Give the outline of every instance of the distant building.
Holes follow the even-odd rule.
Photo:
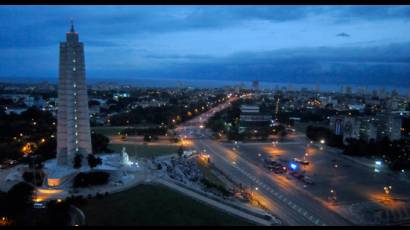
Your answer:
[[[7,107],[5,111],[5,113],[9,115],[13,113],[18,114],[16,115],[20,115],[23,112],[27,110],[27,108],[13,108]]]
[[[348,104],[348,109],[350,110],[354,110],[363,111],[365,109],[366,105],[364,104]]]
[[[390,140],[399,140],[401,137],[401,128],[402,124],[401,117],[391,114],[386,114],[378,114],[374,117],[366,116],[353,117],[349,116],[334,116],[330,118],[329,127],[334,134],[338,135],[342,135],[344,142],[348,139],[359,139],[367,141],[374,140],[380,140],[386,137]]]
[[[399,116],[393,114],[387,113],[376,114],[375,120],[377,125],[377,139],[381,139],[386,137],[390,139],[391,140],[398,140],[401,138],[401,134],[402,118]]]
[[[373,121],[370,117],[362,117],[357,119],[359,123],[359,138],[368,142],[371,140],[377,140],[377,128]]]
[[[255,105],[242,105],[240,109],[241,109],[239,128],[239,132],[244,132],[250,129],[258,130],[260,128],[269,128],[272,122],[272,115],[265,114],[260,112],[260,110],[259,106]]]
[[[128,93],[115,93],[113,96],[113,100],[118,101],[119,101],[120,98],[126,98],[130,97],[130,94]]]
[[[41,97],[37,97],[29,96],[24,98],[24,103],[29,107],[44,108],[46,104],[46,101]]]
[[[348,85],[345,89],[345,94],[350,95],[352,94],[352,88],[349,86]]]
[[[259,89],[259,81],[255,80],[252,82],[252,88],[256,91],[260,90]]]
[[[337,135],[342,136],[343,136],[343,141],[345,142],[347,138],[348,139],[359,139],[360,137],[359,130],[360,126],[360,122],[359,122],[355,119],[349,116],[332,116],[334,117],[330,117],[330,123],[329,121],[330,130]]]

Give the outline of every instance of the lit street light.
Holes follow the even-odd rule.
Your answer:
[[[391,193],[392,187],[393,186],[385,186],[384,188],[384,192],[387,196],[388,195]]]
[[[321,140],[320,141],[321,144],[325,144],[325,140],[323,139]]]
[[[337,199],[336,193],[337,192],[333,189],[330,190],[330,195],[329,199],[330,201],[335,203]]]

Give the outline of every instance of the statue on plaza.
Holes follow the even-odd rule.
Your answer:
[[[121,162],[123,165],[128,165],[132,162],[129,161],[129,156],[126,151],[126,148],[124,147],[122,148],[121,159],[122,159]]]

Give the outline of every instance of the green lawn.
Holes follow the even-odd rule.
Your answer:
[[[78,207],[85,212],[87,224],[91,226],[96,225],[120,225],[124,226],[129,225],[228,225],[233,225],[237,226],[244,225],[253,225],[246,221],[199,202],[191,198],[165,187],[156,185],[140,185],[132,189],[116,194],[110,195],[101,199],[95,199],[89,200],[88,205]]]
[[[225,183],[218,178],[213,172],[209,166],[207,167],[200,164],[199,167],[201,171],[203,174],[204,178],[205,178],[214,184],[219,186],[226,187]]]
[[[109,143],[108,148],[115,151],[116,152],[121,152],[123,147],[126,147],[126,150],[130,157],[131,156],[136,156],[137,158],[144,157],[152,157],[164,155],[177,153],[179,146],[175,145],[154,145],[132,144],[110,144]]]

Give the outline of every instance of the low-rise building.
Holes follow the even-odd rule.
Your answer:
[[[239,132],[244,132],[250,129],[257,130],[261,128],[268,128],[272,122],[272,115],[261,113],[259,109],[259,106],[255,105],[242,105],[240,109],[241,109],[239,128]]]

